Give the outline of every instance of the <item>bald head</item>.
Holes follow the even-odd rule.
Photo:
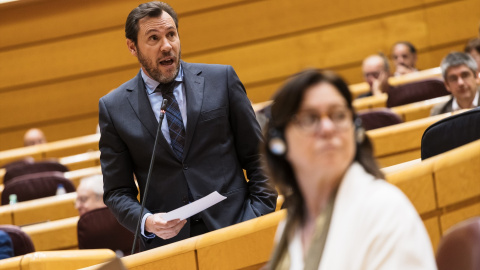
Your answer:
[[[24,146],[28,146],[46,143],[47,142],[45,136],[41,130],[36,128],[32,128],[25,133],[24,138]]]
[[[381,73],[383,72],[387,74],[387,78],[389,75],[389,69],[388,62],[385,57],[380,56],[382,55],[375,54],[377,55],[371,55],[364,59],[362,66],[362,70],[365,81],[372,87],[373,82],[379,78]]]

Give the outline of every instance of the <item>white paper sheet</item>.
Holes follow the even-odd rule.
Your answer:
[[[186,205],[166,213],[161,216],[166,221],[177,219],[183,220],[192,216],[210,207],[227,198],[227,197],[221,195],[216,191],[215,191],[204,197]]]

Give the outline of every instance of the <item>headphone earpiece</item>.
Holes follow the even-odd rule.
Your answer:
[[[277,129],[272,128],[269,132],[270,134],[270,139],[268,143],[268,146],[271,153],[278,156],[283,156],[286,152],[287,148],[282,132],[281,132]]]
[[[364,143],[363,142],[365,138],[365,129],[362,124],[362,120],[357,116],[354,122],[355,124],[355,139],[357,143],[358,144]]]

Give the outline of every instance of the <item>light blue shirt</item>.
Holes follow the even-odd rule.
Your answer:
[[[161,105],[163,100],[163,97],[160,91],[155,92],[155,90],[160,83],[148,77],[141,68],[141,75],[143,79],[146,89],[147,95],[149,99],[151,106],[156,118],[158,122],[159,121]],[[186,111],[186,98],[185,89],[183,81],[183,70],[180,65],[179,73],[174,80],[181,83],[177,84],[173,91],[173,93],[177,101],[182,117],[184,128],[186,129],[187,118]],[[165,138],[170,145],[171,140],[169,133],[168,122],[167,117],[165,116],[161,127],[162,133]],[[149,238],[154,238],[156,234],[145,235],[145,222],[148,216],[153,214],[148,213],[143,216],[141,226],[141,233],[144,237]]]
[[[163,98],[163,97],[160,91],[154,92],[157,87],[160,83],[148,77],[141,68],[141,75],[144,81],[146,87],[147,95],[150,101],[151,106],[157,120],[159,121],[160,110]],[[173,93],[177,101],[183,120],[184,128],[186,128],[187,121],[186,108],[185,89],[183,81],[183,70],[181,66],[178,74],[174,80],[181,83],[177,84],[173,91]],[[162,132],[169,145],[171,141],[170,139],[169,130],[167,122],[167,118],[165,116],[162,126]]]

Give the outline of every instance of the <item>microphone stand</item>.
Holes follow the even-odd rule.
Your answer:
[[[133,255],[135,251],[135,247],[139,233],[141,221],[143,218],[143,212],[145,207],[145,203],[149,186],[149,184],[151,177],[151,173],[152,171],[155,158],[155,154],[159,135],[163,121],[164,118],[167,101],[167,99],[163,99],[159,118],[159,123],[156,134],[154,146],[151,159],[148,173],[143,197],[141,207],[141,212],[138,221],[134,237],[134,240],[132,248],[131,255]]]

